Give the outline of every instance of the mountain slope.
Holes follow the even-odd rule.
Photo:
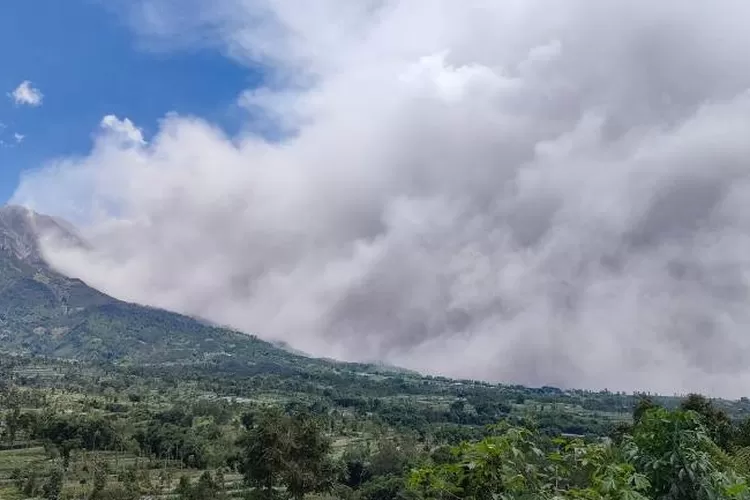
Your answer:
[[[312,365],[334,369],[335,364],[296,355],[251,336],[208,325],[200,321],[174,313],[119,301],[88,286],[80,280],[66,277],[50,268],[43,260],[38,244],[40,230],[52,230],[78,244],[84,244],[67,224],[50,217],[40,215],[20,207],[8,206],[0,208],[0,350],[6,352],[39,355],[93,361],[147,364],[214,362],[224,360],[234,365],[275,364],[297,369]]]

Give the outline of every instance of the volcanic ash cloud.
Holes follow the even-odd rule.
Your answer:
[[[432,373],[538,385],[674,391],[694,390],[738,397],[750,383],[749,289],[750,261],[750,39],[742,22],[750,12],[745,2],[612,1],[601,5],[586,1],[460,2],[449,0],[358,2],[220,1],[214,8],[171,17],[172,2],[154,0],[134,6],[135,27],[144,40],[211,44],[242,63],[271,67],[267,88],[247,90],[237,102],[248,109],[247,130],[231,138],[203,119],[170,115],[148,141],[126,117],[108,117],[88,157],[58,160],[24,177],[13,201],[81,222],[94,249],[86,252],[46,242],[46,253],[54,265],[117,297],[197,315],[317,354],[355,360],[381,360]],[[260,121],[284,133],[282,141],[268,141],[251,132]]]

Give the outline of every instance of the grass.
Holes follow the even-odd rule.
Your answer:
[[[19,492],[15,486],[11,485],[4,485],[0,487],[0,500],[22,500],[26,497],[21,493]]]
[[[13,471],[18,468],[22,468],[36,461],[40,461],[46,458],[43,447],[34,447],[30,448],[26,448],[0,451],[0,481],[10,480]]]

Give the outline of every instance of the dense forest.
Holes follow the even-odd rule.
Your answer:
[[[287,373],[284,368],[233,374],[206,363],[187,366],[121,366],[24,356],[6,356],[0,363],[0,499],[131,499],[164,498],[197,500],[243,498],[376,500],[399,499],[683,499],[750,498],[745,479],[750,476],[750,406],[747,401],[710,400],[698,395],[676,397],[507,386],[444,379],[386,370],[380,372],[351,370]]]

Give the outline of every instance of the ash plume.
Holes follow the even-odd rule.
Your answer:
[[[93,249],[68,248],[48,238],[44,251],[53,265],[116,297],[208,318],[315,354],[352,360],[381,360],[430,373],[527,384],[674,392],[693,390],[728,396],[744,395],[750,382],[750,44],[746,23],[750,5],[740,1],[701,2],[621,0],[590,2],[408,0],[295,2],[283,0],[222,0],[211,3],[141,0],[128,7],[128,16],[145,46],[211,45],[240,62],[268,67],[267,87],[247,90],[237,101],[247,109],[247,129],[232,138],[201,118],[169,115],[148,142],[129,119],[107,117],[88,157],[57,160],[24,177],[12,201],[79,222]],[[253,132],[260,121],[284,132],[281,140],[267,140]]]

